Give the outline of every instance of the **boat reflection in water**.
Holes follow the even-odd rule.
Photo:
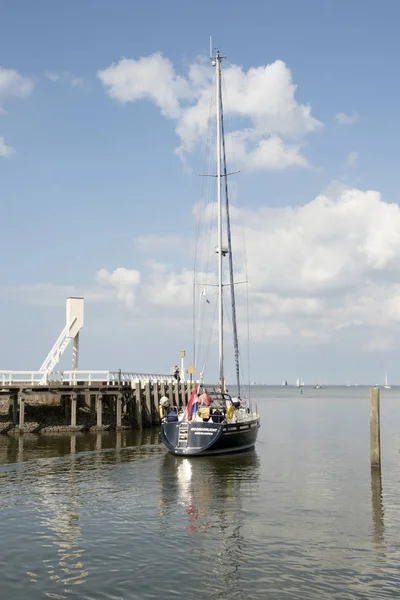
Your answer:
[[[259,471],[260,467],[258,455],[254,450],[243,454],[215,456],[207,456],[197,459],[176,457],[168,453],[160,463],[160,489],[159,510],[161,534],[166,540],[172,532],[178,532],[182,554],[174,552],[176,561],[183,576],[185,570],[190,570],[190,580],[193,589],[198,585],[204,595],[205,587],[209,598],[250,597],[251,582],[242,571],[251,555],[252,533],[247,529],[253,496],[258,494]],[[190,557],[186,556],[190,546]],[[206,567],[207,577],[204,576]]]
[[[195,461],[189,459],[166,454],[161,462],[160,480],[161,484],[160,505],[160,517],[167,517],[182,508],[187,515],[189,528],[193,531],[207,527],[207,522],[211,521],[217,514],[220,521],[233,514],[237,516],[244,501],[257,491],[255,484],[259,477],[259,459],[255,450],[238,455],[205,456]],[[196,520],[198,526],[192,527]]]

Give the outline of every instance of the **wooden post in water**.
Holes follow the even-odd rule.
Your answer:
[[[370,453],[371,467],[381,468],[381,459],[380,436],[380,391],[378,387],[372,387],[370,390]]]
[[[137,382],[135,385],[135,420],[137,427],[142,428],[143,423],[142,422],[142,409],[141,398],[142,394],[141,383]]]
[[[24,430],[24,426],[25,408],[25,402],[24,397],[22,391],[18,394],[19,412],[19,430],[20,432]]]
[[[153,401],[154,399],[153,407],[154,411],[153,412],[153,416],[152,420],[154,425],[158,424],[159,422],[159,385],[156,381],[153,385]]]
[[[100,394],[96,394],[96,406],[97,424],[97,428],[100,429],[102,428],[102,394],[98,393]]]
[[[90,416],[92,422],[93,422],[95,417],[95,413],[97,409],[97,395],[95,394],[93,395],[89,393],[88,398],[89,398]]]
[[[371,488],[372,510],[373,532],[373,539],[378,551],[382,552],[384,548],[384,514],[382,496],[382,488],[381,469],[373,468],[371,464]]]
[[[151,387],[149,382],[148,381],[145,385],[145,400],[143,408],[144,408],[143,412],[142,421],[144,426],[151,426],[152,424],[152,417],[151,394]]]
[[[71,428],[76,428],[77,405],[77,395],[74,393],[72,393],[70,398],[71,406]]]
[[[120,431],[122,424],[122,394],[118,392],[116,400],[116,429]]]
[[[12,398],[13,406],[13,421],[14,425],[16,425],[18,421],[18,395],[16,394],[14,394]]]
[[[76,452],[76,433],[72,433],[71,435],[70,442],[70,452],[71,454],[75,454]]]
[[[121,450],[122,433],[120,429],[116,431],[116,448],[117,452]]]

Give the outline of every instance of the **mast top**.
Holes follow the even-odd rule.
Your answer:
[[[213,49],[212,44],[212,38],[210,35],[210,59],[212,66],[216,66],[217,61],[220,62],[227,57],[221,55],[219,50],[215,46]],[[214,56],[213,53],[214,51],[216,51]]]

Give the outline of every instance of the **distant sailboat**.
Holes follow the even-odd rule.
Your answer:
[[[297,377],[296,383],[296,387],[304,387],[304,381],[302,379],[298,378]]]
[[[385,383],[384,388],[387,389],[391,389],[391,387],[388,383],[387,372],[385,372]]]

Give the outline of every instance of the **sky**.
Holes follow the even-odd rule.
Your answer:
[[[400,6],[398,2],[281,0],[216,3],[163,2],[139,3],[126,0],[72,0],[68,2],[3,0],[0,9],[0,200],[2,213],[0,311],[0,369],[38,369],[65,324],[65,298],[77,295],[85,297],[85,323],[80,342],[80,368],[165,373],[179,360],[179,350],[186,349],[188,364],[192,359],[192,274],[196,216],[201,190],[213,72],[208,60],[210,36],[224,55],[224,97],[229,165],[241,172],[231,180],[233,240],[246,239],[245,249],[237,249],[238,277],[248,277],[250,344],[247,349],[243,292],[238,292],[240,330],[246,342],[241,358],[251,366],[250,380],[267,383],[293,382],[300,376],[306,383],[382,383],[387,370],[390,383],[400,383],[396,365],[400,346],[400,215],[398,183],[398,71]],[[207,371],[213,378],[217,370],[214,338]],[[59,367],[69,369],[72,355],[67,349]],[[234,368],[227,364],[228,382]]]

